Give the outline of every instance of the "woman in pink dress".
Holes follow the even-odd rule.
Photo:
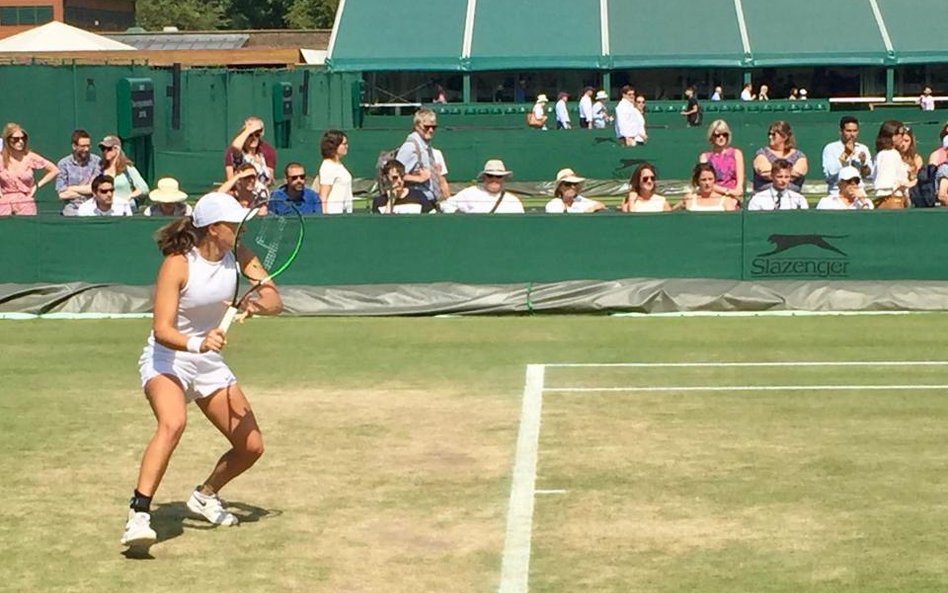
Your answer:
[[[727,123],[722,118],[712,122],[708,129],[707,138],[712,150],[699,154],[699,163],[709,163],[715,171],[715,191],[723,195],[733,198],[739,202],[742,200],[745,186],[745,172],[744,156],[741,150],[731,145],[731,131]]]
[[[34,197],[36,190],[55,179],[59,171],[56,165],[28,149],[28,134],[16,123],[7,123],[3,130],[3,147],[0,151],[0,216],[19,215],[37,215],[37,210]],[[37,169],[48,172],[36,183],[34,173]]]

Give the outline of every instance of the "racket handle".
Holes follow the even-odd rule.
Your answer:
[[[229,306],[226,311],[224,316],[219,324],[218,329],[219,329],[226,333],[229,329],[235,317],[238,313],[239,309],[233,306]]]

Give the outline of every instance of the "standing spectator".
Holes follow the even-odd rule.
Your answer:
[[[442,203],[442,211],[449,213],[458,212],[479,214],[521,214],[525,212],[519,197],[505,190],[506,178],[512,174],[500,159],[491,159],[486,162],[480,176],[480,185],[472,186],[464,189]]]
[[[732,197],[739,201],[743,199],[745,184],[745,165],[743,152],[731,144],[731,131],[726,121],[719,119],[711,123],[707,132],[707,137],[711,150],[701,153],[698,159],[700,163],[709,163],[714,169],[716,178],[714,190],[720,193]]]
[[[838,190],[837,194],[824,197],[817,203],[816,210],[846,210],[873,209],[873,204],[861,188],[862,184],[858,169],[852,166],[844,166],[839,173]]]
[[[702,120],[702,113],[700,105],[696,97],[695,90],[693,87],[689,86],[685,91],[686,104],[680,114],[685,117],[688,127],[696,127],[700,125]]]
[[[143,215],[151,217],[176,217],[189,216],[193,213],[191,206],[186,203],[187,194],[180,190],[178,181],[170,177],[165,177],[157,180],[155,189],[149,192],[149,199],[154,203],[143,211]]]
[[[548,103],[548,97],[542,93],[537,96],[536,101],[531,111],[531,115],[528,124],[530,127],[542,130],[546,130],[548,129],[546,124],[548,117],[546,113],[546,107]]]
[[[114,195],[113,199],[115,206],[122,207],[128,203],[133,211],[137,206],[137,200],[148,196],[149,189],[147,184],[139,172],[123,152],[121,141],[117,136],[110,135],[103,138],[98,145],[102,155],[100,163],[101,172],[114,178]]]
[[[717,102],[723,100],[723,90],[721,86],[716,86],[710,98],[710,101]]]
[[[277,155],[275,149],[263,140],[265,133],[264,122],[259,117],[250,116],[245,121],[225,153],[225,172],[227,180],[231,179],[242,162],[251,162],[257,171],[261,182],[266,188],[272,185],[277,165]]]
[[[322,205],[320,197],[313,189],[306,187],[306,172],[304,166],[297,162],[290,162],[284,169],[285,183],[272,192],[270,205],[275,214],[287,214],[289,209],[285,207],[280,207],[279,202],[282,200],[293,204],[301,214],[322,214]]]
[[[19,215],[37,215],[35,196],[36,190],[50,182],[58,175],[58,167],[38,154],[31,151],[28,145],[28,135],[24,129],[17,124],[12,122],[5,125],[2,136],[4,141],[0,154],[0,216]],[[46,174],[36,183],[34,171],[45,170]]]
[[[928,163],[938,167],[948,162],[948,139],[948,122],[940,130],[939,135],[941,146],[932,152],[929,156]]]
[[[903,208],[908,206],[910,181],[909,180],[909,170],[898,149],[903,141],[903,135],[909,131],[899,120],[888,120],[881,124],[876,140],[876,150],[875,179],[874,183],[875,195],[874,203],[877,208]]]
[[[762,84],[760,87],[759,92],[757,96],[757,101],[769,101],[769,89],[768,85]]]
[[[858,169],[862,178],[871,178],[874,172],[873,160],[869,148],[865,145],[857,142],[859,131],[859,122],[854,116],[842,116],[839,122],[839,140],[829,143],[824,147],[822,155],[822,166],[827,185],[828,195],[834,195],[839,192],[837,186],[839,170],[850,165]]]
[[[439,84],[435,88],[435,95],[432,102],[436,104],[446,104],[447,102],[444,88]]]
[[[599,90],[595,97],[596,100],[592,108],[593,117],[592,122],[592,127],[598,129],[604,129],[613,119],[609,113],[606,104],[609,98],[608,94],[603,90]]]
[[[433,205],[450,196],[450,189],[444,177],[444,172],[436,161],[432,145],[432,140],[438,127],[436,115],[432,110],[422,108],[415,112],[413,119],[413,131],[408,135],[396,154],[396,158],[404,165],[406,172],[404,181],[407,187],[421,191]]]
[[[391,159],[384,164],[382,170],[382,177],[383,183],[380,189],[382,193],[373,200],[372,212],[383,214],[417,214],[435,211],[435,206],[419,191],[415,189],[409,189],[404,182],[405,168],[399,160]]]
[[[91,180],[100,173],[100,157],[91,153],[91,137],[85,129],[78,129],[73,132],[71,140],[71,153],[58,161],[57,165],[59,172],[56,181],[56,190],[60,200],[65,202],[62,212],[63,216],[75,216],[78,206],[92,196]]]
[[[753,165],[754,171],[753,186],[755,194],[770,187],[772,182],[771,175],[771,165],[778,158],[786,159],[793,166],[791,183],[789,187],[800,193],[808,170],[808,163],[805,154],[796,148],[795,139],[791,126],[786,121],[775,121],[770,125],[768,135],[769,141],[768,145],[759,149],[755,154]]]
[[[605,210],[605,205],[601,202],[590,199],[580,195],[581,185],[585,178],[577,176],[572,169],[566,168],[559,171],[556,176],[554,196],[545,206],[545,212],[550,213],[590,213]]]
[[[527,95],[526,88],[527,85],[526,80],[521,78],[518,81],[514,88],[514,103],[525,103]]]
[[[772,187],[757,193],[748,201],[747,210],[779,210],[808,209],[809,205],[803,195],[789,188],[792,172],[792,165],[784,159],[776,159],[772,165]]]
[[[730,211],[737,210],[739,206],[738,201],[714,190],[716,179],[714,170],[709,163],[699,163],[694,167],[691,180],[693,189],[676,205],[675,209],[683,208],[689,211],[696,212]]]
[[[930,86],[925,86],[921,95],[918,102],[922,111],[935,111],[935,100],[932,94],[932,90]]]
[[[756,99],[756,95],[753,94],[753,86],[750,82],[744,85],[740,94],[740,99],[743,101],[753,101]]]
[[[621,90],[622,97],[615,111],[615,131],[619,143],[625,146],[635,146],[639,143],[643,143],[648,139],[645,130],[645,123],[641,113],[635,106],[635,91],[630,85],[624,85]]]
[[[571,121],[567,105],[567,102],[569,97],[568,93],[560,92],[555,107],[555,112],[557,129],[564,129],[569,130],[571,127]]]
[[[350,173],[342,163],[342,158],[347,155],[349,146],[347,137],[341,130],[329,129],[323,135],[320,142],[320,148],[323,159],[319,169],[319,196],[324,214],[332,214],[351,213],[353,209],[352,178]]]
[[[580,128],[589,129],[593,127],[593,98],[594,88],[586,86],[583,90],[581,98],[579,100],[579,114]]]
[[[672,210],[665,197],[657,193],[657,175],[653,166],[648,163],[642,163],[635,170],[629,180],[630,190],[626,197],[620,205],[619,210],[623,212],[659,212]]]
[[[76,216],[80,217],[99,216],[133,216],[131,205],[127,202],[120,204],[114,202],[114,193],[115,187],[114,178],[107,174],[100,174],[92,180],[91,185],[93,198],[82,203],[77,209]]]

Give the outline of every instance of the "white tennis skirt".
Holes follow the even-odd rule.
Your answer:
[[[148,343],[145,347],[139,361],[139,366],[142,389],[150,379],[160,375],[171,375],[184,387],[186,399],[189,402],[212,395],[217,391],[236,383],[236,378],[224,361],[220,353],[210,352],[200,354],[169,349],[159,344]]]

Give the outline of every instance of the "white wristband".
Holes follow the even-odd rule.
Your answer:
[[[201,353],[201,346],[204,340],[204,338],[200,336],[191,336],[187,341],[187,351],[194,353]]]

